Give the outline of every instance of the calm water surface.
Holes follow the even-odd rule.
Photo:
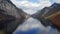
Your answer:
[[[15,32],[12,33],[15,34],[58,34],[60,33],[56,30],[58,29],[54,29],[51,27],[50,26],[46,27],[43,26],[40,21],[34,18],[30,17],[29,19],[25,20],[23,24],[19,25]]]

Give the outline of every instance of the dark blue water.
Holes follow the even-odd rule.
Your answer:
[[[36,33],[40,30],[38,28],[34,28],[26,31],[18,31],[14,34],[38,34]]]

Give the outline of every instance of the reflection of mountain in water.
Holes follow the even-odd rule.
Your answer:
[[[51,26],[45,27],[43,26],[40,21],[34,18],[30,17],[29,19],[25,20],[25,22],[17,28],[15,32],[13,33],[16,34],[34,34],[38,33],[43,34],[59,34],[57,30],[50,27]]]
[[[50,11],[50,7],[49,8],[47,7],[42,10],[42,13],[40,12],[40,13],[38,12],[37,15],[32,15],[32,17],[30,17],[30,15],[28,15],[25,13],[21,9],[17,8],[10,0],[0,0],[0,24],[2,24],[0,27],[6,34],[12,34],[13,31],[15,31],[14,34],[18,33],[18,34],[22,33],[22,34],[25,34],[26,33],[26,34],[29,34],[30,33],[30,34],[36,34],[38,32],[38,34],[58,34],[58,31],[57,30],[52,28],[52,27],[48,26],[47,27],[44,27],[41,23],[43,23],[43,22],[46,24],[49,22],[45,23],[45,21],[42,22],[39,21],[41,17],[43,17],[43,16],[47,16],[53,13],[52,12],[54,13],[53,10],[55,8],[58,8],[54,6],[51,6],[54,7],[54,8],[51,9],[52,12],[48,12],[48,11]],[[43,11],[47,11],[49,14],[47,15],[46,12]],[[60,8],[60,5],[57,6],[59,7],[58,9]],[[37,19],[33,18],[32,17],[36,17]],[[17,28],[18,25],[21,25]],[[57,9],[56,10],[54,10],[55,12]],[[26,20],[24,21],[24,19]],[[17,30],[15,31],[15,29]],[[36,20],[39,19],[39,20]],[[46,9],[46,8],[48,8]],[[1,12],[3,12],[1,13]],[[42,14],[44,14],[42,15]],[[24,23],[22,24],[22,23]],[[3,26],[5,26],[3,27]],[[38,13],[39,13],[39,14]],[[30,17],[30,18],[29,17]],[[9,22],[8,21],[9,21]],[[23,21],[24,21],[24,22]],[[2,27],[2,28],[1,28]],[[17,28],[17,29],[16,28]]]
[[[19,24],[23,24],[21,23],[23,22],[25,18],[25,14],[22,9],[17,8],[10,0],[0,0],[0,28],[2,28],[2,29],[6,34],[10,34],[16,29]],[[2,13],[1,14],[1,12],[2,12]],[[4,27],[3,28],[3,26],[4,26]]]
[[[60,15],[60,3],[55,3],[49,7],[46,7],[41,10],[40,10],[36,13],[31,16],[41,21],[41,23],[45,26],[49,26],[50,25],[51,26],[52,24],[52,27],[57,28],[59,31],[60,29],[60,17],[59,19]]]

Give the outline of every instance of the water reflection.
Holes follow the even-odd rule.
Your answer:
[[[40,21],[34,18],[30,17],[29,19],[25,20],[23,24],[18,26],[18,27],[14,33],[12,34],[58,34],[60,33],[56,30],[58,29],[54,29],[51,27],[50,26],[46,27],[43,26]]]

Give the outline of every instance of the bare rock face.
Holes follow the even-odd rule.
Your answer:
[[[22,11],[22,10],[17,8],[13,3],[12,4],[10,0],[1,0],[3,1],[0,0],[0,9],[2,9],[7,12],[4,13],[10,15],[17,17],[19,16],[19,18],[21,17],[19,15],[23,12]],[[19,14],[19,13],[20,13],[20,14]]]
[[[10,0],[0,0],[0,22],[2,25],[1,24],[0,29],[2,26],[2,30],[4,30],[6,34],[12,34],[12,32],[16,29],[19,24],[22,24],[23,20],[24,22],[25,16],[24,17],[25,14],[22,10],[17,8]],[[1,18],[2,18],[2,19],[1,20]]]

